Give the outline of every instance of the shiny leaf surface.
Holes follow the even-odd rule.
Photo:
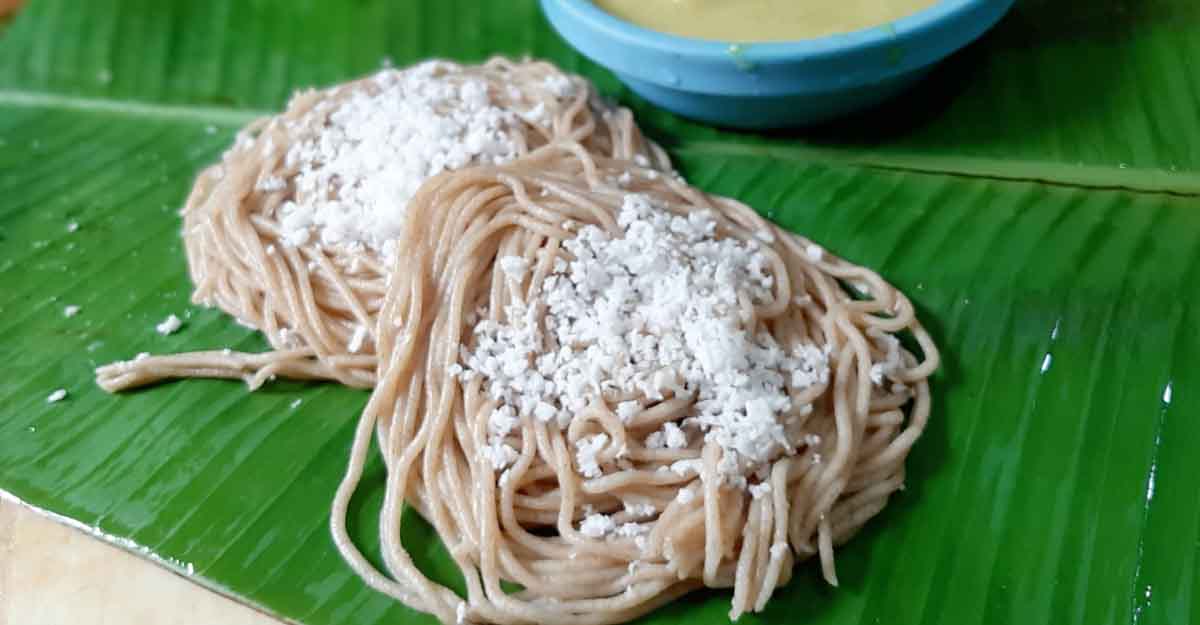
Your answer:
[[[750,623],[1189,623],[1200,619],[1192,598],[1200,588],[1200,498],[1196,497],[1200,331],[1200,41],[1200,12],[1190,0],[1026,0],[994,33],[941,67],[915,94],[859,118],[808,131],[767,136],[724,132],[680,120],[631,98],[611,76],[572,53],[546,26],[532,0],[478,1],[35,0],[0,35],[0,489],[152,553],[205,584],[293,620],[311,624],[432,622],[367,589],[344,565],[329,541],[326,516],[365,394],[329,385],[274,384],[252,395],[233,382],[187,381],[111,398],[91,383],[94,365],[137,354],[217,347],[261,350],[264,341],[217,312],[191,307],[177,213],[196,170],[217,158],[241,123],[281,105],[292,88],[339,81],[373,70],[387,57],[398,66],[430,55],[477,61],[493,53],[534,54],[590,76],[608,93],[631,105],[695,185],[739,198],[852,260],[875,267],[911,295],[945,353],[931,428],[910,457],[908,488],[838,556],[842,588],[827,588],[810,564]],[[727,592],[692,595],[643,619],[648,623],[726,623]],[[414,517],[404,535],[418,562],[452,585],[458,574],[428,527]],[[363,545],[373,544],[383,469],[375,463],[350,523]],[[162,338],[152,327],[172,312],[185,318],[181,332]],[[58,387],[70,393],[60,404],[44,401]]]

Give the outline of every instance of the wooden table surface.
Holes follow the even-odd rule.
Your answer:
[[[278,621],[206,589],[160,566],[109,545],[96,538],[45,517],[17,504],[0,499],[0,625],[281,625]]]

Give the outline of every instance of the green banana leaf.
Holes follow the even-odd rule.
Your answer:
[[[602,90],[630,105],[695,185],[749,202],[769,217],[875,269],[910,294],[946,357],[936,379],[934,420],[909,459],[908,489],[837,555],[841,588],[826,587],[810,562],[750,623],[1088,623],[1200,623],[1200,491],[1200,300],[1200,6],[1192,0],[1024,0],[993,33],[946,63],[913,93],[868,115],[802,132],[769,135],[716,131],[655,110],[624,91],[611,75],[576,55],[548,28],[533,0],[88,0],[34,0],[0,32],[0,489],[32,505],[77,520],[98,534],[283,618],[313,625],[433,622],[368,589],[345,567],[328,537],[326,515],[366,393],[328,385],[276,383],[252,394],[237,382],[183,381],[113,398],[92,384],[93,366],[136,354],[220,347],[263,349],[264,341],[215,311],[191,307],[177,212],[198,169],[217,158],[241,123],[282,106],[289,92],[432,56],[477,61],[495,53],[542,56],[594,79]],[[703,591],[643,618],[654,624],[726,622],[729,593]],[[456,571],[429,527],[413,515],[404,540],[434,578],[461,587]],[[361,545],[374,545],[383,471],[375,461],[349,522]],[[152,326],[174,312],[185,319],[182,331],[164,338]],[[59,387],[70,395],[51,405],[45,397]]]

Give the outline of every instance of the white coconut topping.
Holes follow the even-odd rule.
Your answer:
[[[630,503],[626,502],[624,505],[626,513],[635,518],[646,518],[654,516],[657,512],[657,511],[654,505],[647,503]]]
[[[610,516],[602,514],[588,514],[581,523],[579,531],[584,535],[591,538],[602,538],[614,530],[616,527],[615,523]]]
[[[772,489],[769,482],[762,482],[762,483],[750,485],[748,489],[753,499],[759,499],[771,493]]]
[[[580,474],[587,478],[598,477],[602,474],[596,455],[603,449],[608,442],[609,438],[607,434],[598,434],[580,439],[575,442],[577,464]]]
[[[515,411],[509,406],[500,406],[490,415],[489,424],[489,432],[493,435],[502,438],[508,435],[516,426],[519,422],[519,418],[515,416]]]
[[[629,400],[631,401],[623,401],[618,403],[615,409],[615,411],[619,418],[623,423],[627,423],[641,410],[641,406],[638,402]]]
[[[513,463],[519,456],[518,452],[511,446],[497,440],[493,440],[488,444],[480,449],[480,454],[490,462],[493,468],[498,471],[505,469]]]
[[[684,477],[694,474],[699,474],[702,467],[702,461],[697,459],[688,459],[686,460],[679,460],[672,463],[669,468],[671,472]]]
[[[170,314],[166,319],[155,326],[156,331],[161,335],[166,336],[170,335],[179,330],[182,325],[182,322],[180,318],[174,314]]]
[[[870,367],[869,376],[872,384],[876,386],[883,386],[886,379],[903,368],[903,361],[901,353],[901,344],[895,336],[872,329],[867,332],[876,346],[886,352],[884,361],[875,363]]]
[[[687,447],[688,443],[687,435],[684,432],[676,423],[670,422],[666,422],[661,430],[654,432],[647,436],[645,443],[646,447],[652,449],[681,449]]]
[[[455,67],[432,61],[404,71],[384,70],[372,77],[375,93],[361,88],[331,110],[319,107],[310,114],[323,123],[299,138],[286,154],[286,165],[298,169],[294,179],[296,200],[284,203],[280,212],[284,238],[291,245],[304,245],[314,236],[326,245],[365,245],[390,257],[394,240],[401,232],[406,205],[426,178],[473,164],[506,162],[518,156],[513,133],[519,118],[495,104],[486,81],[463,78]],[[267,178],[259,188],[277,191],[279,183]]]
[[[546,315],[536,318],[535,307],[518,301],[506,307],[504,322],[482,321],[475,326],[475,346],[462,354],[466,370],[484,376],[489,396],[518,415],[556,422],[561,428],[596,400],[612,403],[619,418],[627,422],[643,409],[670,396],[695,400],[686,419],[706,441],[715,441],[725,450],[720,467],[727,474],[739,473],[796,449],[785,428],[787,420],[812,408],[793,404],[788,392],[828,381],[828,351],[811,344],[784,348],[766,331],[751,332],[743,324],[740,301],[763,304],[772,300],[774,282],[759,242],[715,237],[717,221],[707,211],[678,216],[652,204],[646,196],[628,194],[617,217],[621,232],[615,237],[598,227],[586,226],[563,244],[571,259],[558,261],[542,285]],[[676,423],[668,423],[646,440],[646,446],[679,450],[696,441]],[[593,463],[596,441],[576,446],[579,471],[590,478],[603,468]],[[699,460],[680,460],[669,468],[681,476],[699,472]],[[502,257],[497,264],[507,273],[518,264]]]
[[[618,537],[633,538],[647,534],[651,531],[651,524],[628,522],[616,527],[613,533]]]
[[[68,393],[65,389],[60,388],[54,391],[48,395],[46,399],[46,403],[56,403],[66,398]]]
[[[81,309],[81,307],[77,305],[66,305],[63,311],[63,315],[68,318],[73,317],[79,313]]]

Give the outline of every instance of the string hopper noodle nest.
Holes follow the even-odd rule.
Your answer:
[[[633,160],[669,172],[670,161],[660,148],[642,137],[628,110],[603,103],[588,80],[567,74],[548,63],[494,58],[481,66],[465,66],[438,60],[399,70],[391,69],[330,89],[297,93],[282,114],[250,123],[218,163],[201,172],[183,210],[183,235],[196,303],[220,308],[244,325],[261,331],[274,350],[260,354],[214,350],[117,362],[97,369],[97,382],[107,391],[116,392],[172,378],[203,377],[241,378],[254,389],[272,377],[331,380],[365,389],[374,386],[376,363],[373,335],[392,259],[407,253],[393,246],[409,199],[424,180],[440,172],[481,164],[518,161],[557,141],[577,142],[598,158]]]
[[[445,622],[602,624],[627,621],[700,586],[734,589],[731,617],[762,608],[775,588],[787,581],[797,560],[817,555],[827,579],[836,584],[832,547],[850,538],[903,485],[905,457],[925,426],[931,406],[927,378],[938,365],[938,353],[907,298],[868,269],[855,266],[767,222],[742,203],[703,194],[677,179],[624,163],[634,182],[623,189],[606,183],[614,175],[579,146],[564,146],[513,166],[471,168],[431,180],[413,200],[401,242],[413,261],[394,273],[381,311],[378,340],[380,378],[359,423],[347,475],[335,498],[332,521],[335,540],[347,560],[372,586]],[[363,471],[373,431],[388,468],[380,541],[387,573],[370,566],[346,533],[345,512]],[[467,600],[422,575],[399,542],[403,504],[413,505],[434,527],[466,577]],[[916,340],[924,357],[911,354],[895,336],[905,330]],[[501,579],[521,585],[519,593],[504,592]]]

